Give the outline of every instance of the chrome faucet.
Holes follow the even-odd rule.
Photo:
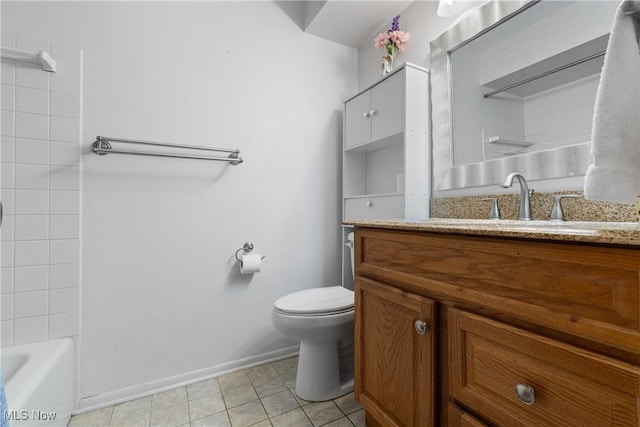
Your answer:
[[[527,183],[525,179],[520,173],[515,172],[508,175],[505,180],[501,187],[506,188],[512,187],[513,182],[514,178],[517,178],[520,185],[520,197],[519,220],[523,220],[528,221],[533,220],[530,202],[530,194],[533,193],[533,190],[529,190]]]

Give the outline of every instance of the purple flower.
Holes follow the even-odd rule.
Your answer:
[[[399,23],[400,15],[398,15],[394,17],[392,22],[391,31],[398,31],[399,29]]]

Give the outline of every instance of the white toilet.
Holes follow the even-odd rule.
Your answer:
[[[300,340],[300,347],[296,381],[296,393],[300,398],[311,401],[324,401],[336,398],[353,390],[354,385],[353,374],[354,292],[341,286],[313,288],[291,293],[276,300],[272,314],[273,325],[283,334]],[[349,233],[348,239],[351,250],[351,267],[353,275],[353,233]]]

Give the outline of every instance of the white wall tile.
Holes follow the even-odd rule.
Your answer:
[[[80,162],[80,145],[76,143],[64,142],[51,142],[51,150],[50,163],[51,165],[74,166],[79,166]]]
[[[8,347],[13,345],[13,320],[9,320],[5,321],[0,321],[0,346],[4,348],[4,347]]]
[[[56,65],[61,69],[65,69],[69,70],[80,71],[81,61],[81,51],[79,48],[68,46],[62,44],[56,43],[52,43],[52,55],[56,60]]]
[[[16,62],[15,81],[16,86],[34,88],[34,89],[49,90],[50,86],[50,74],[57,74],[44,71],[39,65]]]
[[[49,188],[49,166],[39,165],[16,164],[15,169],[15,189],[28,189],[45,190]]]
[[[20,87],[15,88],[15,110],[21,112],[46,115],[49,115],[49,91]]]
[[[3,210],[5,214],[14,214],[15,210],[15,201],[14,190],[10,189],[4,189],[0,191],[0,196],[3,203]],[[4,167],[6,165],[0,165],[0,167]]]
[[[4,268],[7,267],[13,267],[15,263],[15,258],[14,249],[15,247],[14,242],[0,242],[0,246],[1,258],[0,266]]]
[[[49,163],[49,142],[44,140],[27,139],[17,138],[15,140],[15,163],[39,164],[48,165]]]
[[[55,92],[51,92],[51,115],[63,117],[78,118],[80,117],[80,99],[79,95],[74,95]]]
[[[50,191],[50,214],[80,214],[80,191]]]
[[[0,121],[1,126],[0,133],[3,136],[15,136],[15,113],[12,111],[8,111],[2,110],[0,113],[1,114]]]
[[[1,282],[1,291],[0,293],[5,294],[14,292],[14,268],[0,268]]]
[[[50,240],[50,264],[79,263],[79,240],[75,239],[69,240]]]
[[[0,108],[3,110],[8,110],[15,111],[15,94],[14,85],[2,84],[0,87]]]
[[[52,91],[78,95],[80,94],[80,82],[81,84],[80,73],[72,71],[63,69],[58,72],[52,74],[51,79]]]
[[[2,136],[0,139],[0,143],[1,147],[0,152],[0,161],[6,163],[15,162],[15,141],[14,137],[10,137]]]
[[[15,215],[15,241],[36,240],[45,240],[49,238],[49,219],[48,215]]]
[[[0,184],[3,189],[11,189],[15,187],[15,168],[14,164],[7,163],[3,163],[0,165],[1,173]]]
[[[80,126],[79,119],[74,118],[56,117],[51,117],[51,140],[60,141],[73,142],[78,143],[80,138]]]
[[[1,62],[0,81],[2,84],[6,84],[15,85],[15,68],[14,61],[4,59],[3,58]]]
[[[16,112],[15,117],[15,137],[24,138],[48,140],[49,138],[49,117],[45,115],[32,114]]]
[[[14,318],[16,319],[28,317],[39,316],[48,314],[49,302],[49,291],[37,291],[35,292],[19,292],[14,294]]]
[[[43,290],[47,290],[49,286],[49,265],[40,265],[42,266],[20,267],[15,267],[15,292],[25,292]]]
[[[79,264],[60,264],[58,265],[51,265],[50,267],[49,285],[50,289],[77,287],[80,285],[80,268]]]
[[[80,232],[79,215],[49,215],[50,229],[49,239],[80,239]]]
[[[69,312],[71,313],[54,314],[49,316],[49,339],[52,339],[78,335],[79,331],[79,312]]]
[[[44,341],[48,339],[48,316],[41,316],[18,319],[14,319],[14,332],[13,341],[14,345],[24,344],[33,342]]]
[[[49,252],[48,241],[21,241],[15,242],[15,267],[26,266],[44,265],[48,264]]]
[[[80,175],[79,168],[75,167],[50,166],[50,176],[51,180],[50,185],[50,190],[80,190]]]
[[[52,314],[78,311],[79,307],[79,288],[66,288],[64,289],[56,289],[50,290],[50,308],[49,313]]]
[[[13,294],[4,294],[0,296],[0,320],[8,320],[13,319],[14,315]]]
[[[5,215],[2,222],[2,226],[0,228],[0,241],[14,241],[14,215]]]
[[[46,190],[15,190],[15,214],[41,214],[45,215],[49,213],[49,192]]]

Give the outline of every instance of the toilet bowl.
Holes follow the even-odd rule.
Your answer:
[[[300,345],[295,393],[301,398],[310,401],[323,401],[336,398],[353,390],[353,340],[354,318],[354,292],[338,285],[303,290],[286,295],[275,301],[272,316],[272,323],[282,334],[300,340]],[[353,237],[351,232],[349,238],[352,244]]]

